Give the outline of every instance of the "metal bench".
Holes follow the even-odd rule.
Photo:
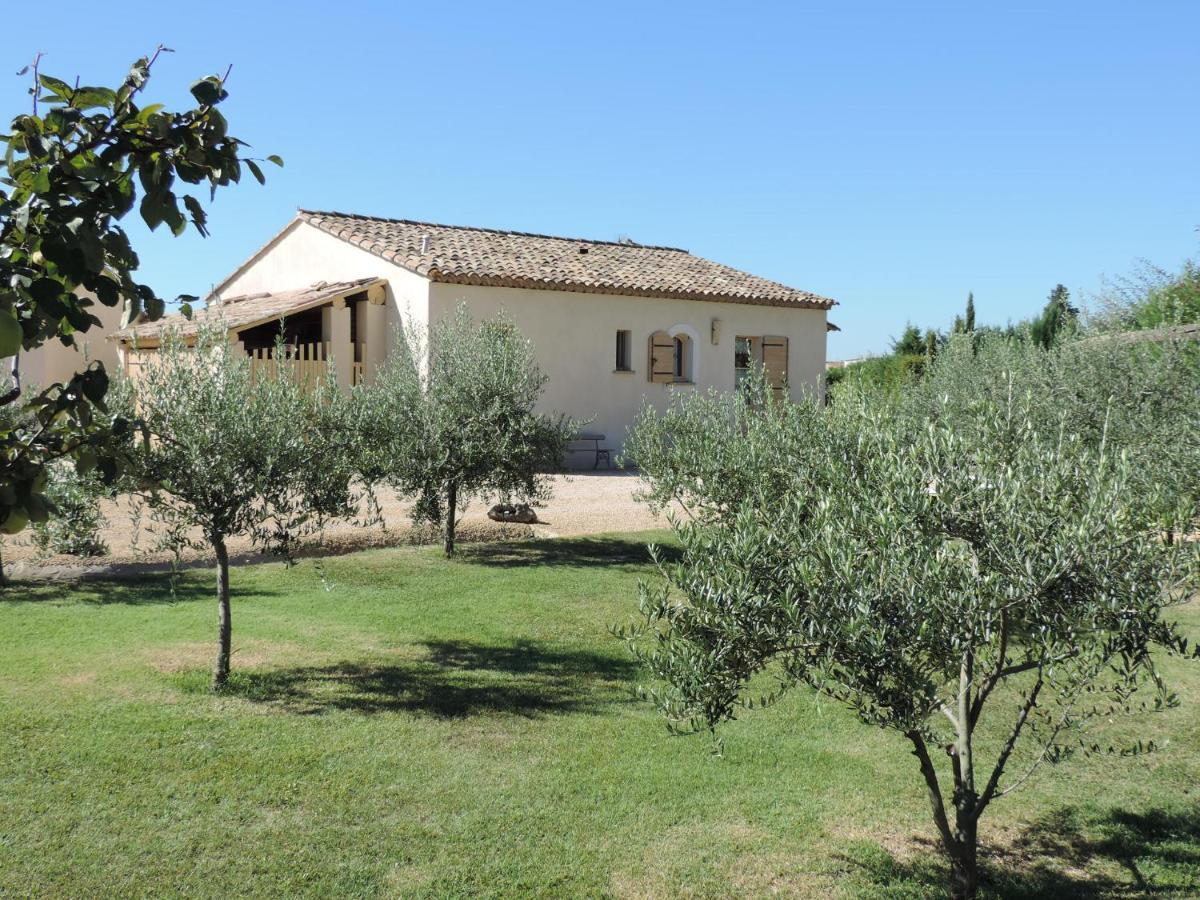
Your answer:
[[[611,468],[611,450],[600,446],[601,442],[605,440],[605,434],[581,432],[573,439],[571,443],[589,443],[593,446],[589,448],[572,449],[567,452],[589,452],[594,453],[594,461],[593,470],[598,469],[600,463],[603,458],[607,468]]]

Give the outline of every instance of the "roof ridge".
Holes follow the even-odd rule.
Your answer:
[[[662,245],[654,245],[588,238],[580,238],[532,232],[476,226],[447,224],[417,220],[376,216],[328,210],[314,210],[297,208],[298,214],[305,217],[330,216],[360,220],[478,232],[572,242],[674,252],[691,255],[687,249]]]

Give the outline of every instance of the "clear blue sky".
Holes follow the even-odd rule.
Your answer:
[[[973,289],[981,322],[1002,322],[1036,312],[1057,281],[1084,295],[1144,257],[1171,268],[1200,250],[1200,2],[906,3],[443,3],[291,2],[217,6],[123,1],[113,8],[69,0],[0,33],[0,109],[7,118],[26,105],[25,81],[11,75],[41,49],[47,73],[110,85],[160,40],[178,52],[161,60],[147,98],[182,104],[191,79],[233,65],[227,114],[234,134],[287,161],[262,188],[251,180],[218,196],[211,217],[212,237],[171,239],[131,223],[147,279],[163,296],[204,292],[305,206],[445,222],[674,245],[839,300],[831,358],[883,350],[908,320],[945,327]]]

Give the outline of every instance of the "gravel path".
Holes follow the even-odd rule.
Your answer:
[[[617,471],[552,476],[553,494],[546,506],[538,510],[539,522],[531,526],[500,526],[485,517],[490,502],[473,502],[468,509],[458,530],[465,541],[503,538],[572,536],[609,532],[629,532],[664,527],[667,523],[632,498],[640,482],[636,475]],[[110,550],[109,556],[82,559],[68,556],[39,557],[27,533],[3,541],[5,571],[19,578],[67,578],[134,573],[161,569],[172,561],[168,553],[149,552],[155,542],[147,521],[135,525],[128,500],[104,503],[101,509],[108,523],[102,535]],[[429,541],[430,535],[414,536],[408,515],[409,505],[385,489],[378,494],[387,529],[339,523],[326,530],[320,551],[338,553],[373,547]],[[228,541],[231,555],[244,559],[253,559],[253,548],[241,538]],[[209,564],[209,555],[191,551],[182,558],[186,564]]]

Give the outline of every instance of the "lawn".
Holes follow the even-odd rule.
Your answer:
[[[638,578],[648,574],[643,534],[470,548],[450,563],[430,549],[383,550],[298,565],[245,567],[234,571],[234,680],[227,696],[206,693],[216,619],[208,572],[187,573],[172,592],[168,580],[7,589],[0,615],[0,895],[672,896],[937,896],[943,875],[924,798],[902,738],[870,729],[834,704],[797,691],[772,710],[750,713],[724,729],[721,757],[708,736],[672,737],[654,710],[633,696],[639,673],[607,627],[632,619]],[[1200,886],[1200,665],[1167,665],[1184,707],[1112,727],[1108,737],[1154,736],[1167,747],[1146,757],[1074,759],[998,803],[983,821],[991,896],[1197,895]],[[1200,635],[1200,611],[1195,603],[1180,611],[1191,635]]]

